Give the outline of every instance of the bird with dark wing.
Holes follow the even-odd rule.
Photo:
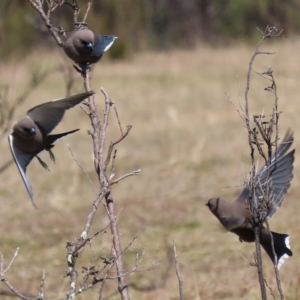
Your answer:
[[[90,30],[86,28],[80,28],[82,29],[77,29],[69,33],[64,43],[63,44],[63,48],[67,56],[75,62],[79,64],[83,70],[87,68],[90,64],[98,62],[101,58],[104,53],[111,47],[117,37],[113,35],[105,35],[95,34]]]
[[[40,159],[38,155],[41,152],[45,150],[49,152],[51,160],[55,163],[55,158],[51,149],[53,148],[56,141],[79,130],[77,129],[63,133],[50,135],[51,131],[57,126],[62,119],[66,110],[80,103],[95,92],[91,91],[47,102],[34,107],[27,112],[27,117],[23,118],[14,125],[12,134],[8,135],[8,140],[11,152],[22,178],[34,207],[36,207],[33,197],[33,193],[31,185],[26,173],[26,168],[32,159],[36,157],[43,167],[49,170],[47,164]]]
[[[293,166],[295,149],[288,152],[294,140],[292,131],[288,131],[279,147],[272,157],[268,166],[264,165],[256,175],[257,187],[254,194],[258,198],[264,195],[263,194],[267,184],[271,190],[270,197],[271,206],[266,217],[270,217],[276,212],[276,208],[281,205],[293,178]],[[236,234],[239,236],[240,241],[251,242],[255,241],[254,231],[252,223],[253,221],[253,216],[250,211],[249,206],[249,190],[245,187],[242,192],[235,201],[230,202],[220,198],[213,198],[208,201],[207,205],[212,213],[218,218],[220,222],[227,230]],[[274,232],[270,232],[263,226],[260,236],[260,243],[275,264],[274,255],[271,242],[271,234],[273,238],[278,268],[282,265],[284,261],[288,256],[292,256],[292,252],[290,248],[288,235]]]

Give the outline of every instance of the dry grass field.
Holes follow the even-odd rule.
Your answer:
[[[210,197],[218,196],[232,200],[241,191],[240,183],[250,169],[250,159],[246,131],[236,111],[225,96],[226,91],[237,104],[239,99],[239,85],[243,97],[248,65],[254,46],[237,45],[226,48],[216,48],[200,45],[197,50],[139,54],[125,61],[109,61],[105,59],[94,67],[92,85],[97,94],[98,112],[102,113],[104,98],[100,91],[102,86],[116,103],[123,126],[132,124],[133,128],[129,136],[117,147],[116,176],[141,167],[142,175],[126,179],[113,188],[117,211],[121,213],[118,222],[124,247],[136,235],[137,240],[125,255],[126,268],[131,269],[136,251],[146,250],[140,269],[146,269],[158,263],[154,269],[129,275],[126,281],[131,285],[130,294],[132,300],[178,299],[178,286],[174,266],[170,261],[170,249],[175,240],[177,247],[185,299],[261,299],[255,268],[250,266],[241,256],[253,261],[254,244],[239,243],[237,235],[225,233],[205,204]],[[67,111],[65,119],[54,131],[59,132],[79,128],[79,132],[59,142],[54,149],[56,164],[51,163],[47,153],[40,155],[49,165],[51,172],[43,170],[37,160],[33,160],[28,169],[39,211],[33,209],[17,169],[14,165],[0,175],[0,252],[4,254],[5,264],[9,261],[16,248],[20,247],[19,255],[7,276],[19,290],[33,296],[38,292],[42,269],[46,271],[46,299],[64,299],[70,279],[62,277],[67,267],[65,243],[79,236],[95,195],[87,179],[70,154],[68,144],[78,161],[95,184],[97,183],[93,165],[91,137],[86,134],[91,122],[80,107]],[[278,89],[280,110],[284,112],[280,117],[280,133],[282,137],[289,127],[294,129],[296,154],[294,178],[284,203],[270,222],[273,231],[290,234],[293,257],[288,259],[281,270],[282,281],[287,300],[300,299],[300,254],[299,190],[300,108],[300,56],[297,51],[300,47],[300,41],[286,39],[263,45],[263,49],[272,52],[276,55],[259,57],[254,64],[257,71],[263,71],[265,66],[273,66]],[[18,63],[1,64],[1,84],[9,82],[11,100],[24,89],[32,68],[46,69],[63,63],[62,56],[58,48],[56,53],[43,53]],[[63,76],[57,72],[47,78],[17,110],[14,121],[23,116],[29,108],[40,103],[64,96],[65,88]],[[257,76],[253,76],[250,97],[252,114],[268,111],[272,102],[271,94],[263,90],[267,83]],[[110,252],[111,238],[108,230],[84,251],[78,266],[87,265],[93,255],[97,266],[101,261],[100,256]],[[276,292],[272,263],[264,253],[265,277],[270,287]],[[0,142],[0,166],[12,157],[5,136]],[[119,299],[116,282],[111,280],[106,286],[104,292],[107,299]],[[112,114],[108,132],[108,142],[117,138],[119,133],[116,118]],[[93,226],[93,231],[101,228],[108,222],[102,207]],[[93,290],[78,296],[77,299],[97,299],[97,285]],[[15,299],[1,283],[0,290],[1,299]],[[82,79],[76,75],[76,91],[83,91]]]

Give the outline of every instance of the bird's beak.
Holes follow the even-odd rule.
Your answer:
[[[204,205],[209,206],[208,202]]]

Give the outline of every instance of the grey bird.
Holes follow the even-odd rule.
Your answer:
[[[267,217],[271,217],[275,213],[278,206],[280,206],[289,187],[293,176],[293,166],[295,149],[287,153],[294,140],[292,131],[288,131],[279,147],[272,157],[268,168],[265,164],[256,175],[256,180],[259,184],[255,191],[256,197],[263,197],[263,189],[268,183],[271,190],[271,202]],[[207,205],[212,213],[217,217],[222,225],[229,231],[234,233],[239,236],[239,241],[250,242],[254,242],[255,238],[252,224],[254,220],[249,208],[249,190],[245,187],[242,192],[235,201],[229,202],[220,198],[213,198],[208,201]],[[274,255],[271,242],[271,234],[273,238],[275,251],[277,259],[277,265],[279,269],[286,258],[293,255],[290,248],[288,235],[274,232],[269,232],[264,226],[261,230],[260,243],[273,262],[275,263]]]
[[[91,63],[95,63],[100,60],[102,56],[112,45],[117,37],[113,35],[99,35],[95,34],[90,30],[86,28],[75,30],[69,33],[63,45],[63,49],[68,57],[80,65],[83,69],[88,67]]]
[[[27,117],[23,118],[14,125],[12,134],[8,135],[8,139],[11,152],[22,178],[34,207],[37,208],[33,199],[33,191],[29,179],[26,174],[26,167],[35,156],[45,169],[49,170],[48,165],[39,158],[38,154],[44,150],[48,151],[52,161],[55,162],[55,158],[53,153],[51,150],[54,146],[55,142],[60,139],[79,130],[77,129],[63,133],[50,135],[49,133],[55,128],[62,119],[66,110],[78,104],[95,92],[91,91],[47,102],[34,107],[27,112]]]

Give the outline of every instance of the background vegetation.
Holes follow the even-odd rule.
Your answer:
[[[156,49],[164,49],[176,46],[188,48],[196,46],[199,41],[217,44],[228,44],[231,40],[241,39],[247,42],[257,35],[256,27],[264,28],[268,25],[275,25],[283,29],[286,35],[298,34],[300,29],[300,21],[299,16],[300,2],[296,0],[227,0],[143,0],[96,0],[93,5],[93,9],[89,15],[88,23],[91,28],[99,33],[114,34],[119,36],[118,45],[110,52],[113,57],[122,57],[129,52],[147,48]],[[45,26],[38,15],[31,8],[25,0],[1,0],[0,5],[0,57],[11,55],[17,52],[23,56],[31,51],[32,47],[36,48],[43,45],[56,47],[48,34]],[[72,10],[68,5],[54,13],[54,22],[62,25],[68,30],[72,29]],[[83,8],[86,0],[79,0],[78,2]],[[64,24],[68,19],[70,23]]]
[[[102,85],[116,103],[123,125],[132,124],[133,128],[128,138],[118,148],[116,175],[138,168],[142,169],[142,176],[128,179],[114,187],[123,244],[127,244],[135,234],[139,239],[125,255],[126,266],[131,269],[136,249],[146,248],[146,254],[141,267],[148,268],[154,263],[160,263],[153,271],[131,274],[127,279],[132,300],[178,299],[178,286],[170,251],[174,239],[176,243],[186,299],[260,299],[256,269],[249,266],[240,254],[253,261],[254,244],[239,243],[237,236],[223,233],[217,220],[204,205],[209,198],[216,196],[232,199],[239,194],[241,181],[249,171],[250,159],[246,132],[238,115],[225,96],[227,91],[237,103],[244,89],[247,68],[254,46],[243,42],[256,35],[255,26],[276,23],[284,26],[288,39],[265,45],[263,49],[271,52],[275,51],[277,55],[260,57],[254,65],[259,72],[270,64],[275,71],[279,100],[279,108],[285,112],[280,117],[282,137],[289,127],[294,130],[296,154],[294,178],[285,201],[270,223],[272,230],[290,234],[294,256],[288,259],[281,270],[283,284],[287,299],[300,299],[299,221],[298,210],[300,165],[297,153],[300,146],[299,125],[300,108],[298,104],[300,68],[300,57],[294,50],[300,48],[300,42],[291,36],[299,29],[295,16],[298,1],[257,1],[257,5],[247,7],[237,3],[251,3],[248,1],[200,1],[127,1],[96,1],[89,20],[92,27],[100,32],[113,33],[120,36],[115,45],[122,54],[140,48],[145,51],[123,60],[108,61],[108,54],[94,67],[93,86],[96,92],[100,112],[103,108],[103,98],[99,89]],[[78,236],[94,195],[92,188],[68,151],[67,144],[92,180],[96,182],[91,152],[91,141],[87,134],[90,124],[85,114],[77,107],[67,113],[64,120],[54,132],[60,132],[80,128],[79,132],[58,143],[54,150],[57,160],[55,165],[51,163],[46,152],[42,157],[49,165],[51,172],[44,171],[35,159],[27,170],[32,183],[39,212],[33,210],[17,169],[13,164],[0,175],[0,250],[7,263],[18,246],[21,250],[7,276],[21,291],[33,294],[38,290],[42,269],[46,271],[46,290],[50,299],[64,299],[69,280],[62,278],[66,267],[66,240]],[[17,107],[14,122],[24,115],[29,108],[42,102],[63,96],[66,92],[65,75],[66,67],[76,74],[72,92],[83,91],[82,81],[62,52],[53,42],[35,14],[23,1],[1,1],[0,50],[1,87],[10,87],[6,99],[15,99],[26,90],[33,71],[43,72],[54,69],[26,100]],[[265,85],[259,77],[253,77],[250,105],[253,113],[259,113],[270,105],[268,93],[264,91]],[[84,255],[80,263],[87,266],[93,255],[95,264],[110,251],[111,237],[107,232]],[[271,261],[264,253],[265,275],[270,287],[276,291]],[[0,165],[12,158],[5,136],[0,139]],[[117,299],[115,281],[105,286],[105,294],[110,299]],[[190,48],[159,52],[150,51],[146,48],[170,48],[178,45]],[[109,128],[110,140],[118,135],[118,125],[112,121]],[[16,299],[7,292],[7,287],[0,285],[1,299]],[[106,215],[99,212],[98,221],[101,227],[107,223]],[[96,290],[80,295],[77,299],[91,299]],[[51,52],[35,45],[53,45]],[[201,15],[201,7],[206,7],[209,18]],[[224,43],[227,47],[212,47],[216,43]],[[244,19],[239,14],[243,12],[250,17]],[[193,13],[184,16],[185,9]]]

